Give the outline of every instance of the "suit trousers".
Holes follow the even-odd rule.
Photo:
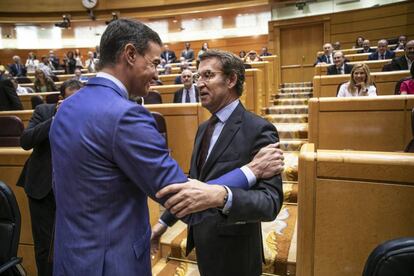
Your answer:
[[[32,231],[34,242],[36,263],[38,272],[38,276],[51,276],[53,271],[52,254],[52,246],[53,230],[55,218],[55,209],[56,209],[53,191],[51,190],[47,195],[47,196],[41,199],[35,199],[28,196],[32,227]]]

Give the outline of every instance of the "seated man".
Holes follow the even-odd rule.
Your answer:
[[[400,35],[402,36],[399,36],[398,41],[398,45],[392,49],[395,51],[396,50],[404,50],[407,42],[407,37],[404,35]]]
[[[0,111],[18,110],[22,110],[24,108],[23,107],[14,87],[12,81],[8,79],[5,79],[0,81]]]
[[[268,56],[272,55],[269,51],[268,53],[268,48],[266,47],[262,47],[261,51],[260,56]]]
[[[333,49],[336,51],[340,50],[341,49],[341,45],[339,41],[336,41],[333,45]]]
[[[357,53],[372,53],[376,51],[370,47],[370,41],[366,39],[365,41],[364,39],[362,46],[362,50],[358,50]]]
[[[346,63],[345,62],[344,54],[340,51],[334,53],[334,65],[329,66],[327,69],[327,74],[329,75],[346,74],[350,74],[351,71],[353,67],[354,66]]]
[[[192,103],[199,102],[199,92],[197,87],[193,82],[193,74],[191,70],[187,69],[185,69],[181,74],[181,80],[184,85],[184,88],[182,88],[175,92],[173,102],[176,103]]]
[[[405,55],[396,58],[392,60],[391,65],[391,67],[392,71],[403,70],[410,70],[412,66],[412,64],[414,60],[414,40],[410,40],[405,46]]]
[[[27,71],[26,70],[25,65],[21,63],[21,61],[20,57],[16,55],[17,56],[13,56],[13,61],[14,63],[9,66],[11,76],[18,77],[26,76]]]
[[[331,43],[327,43],[323,46],[324,54],[318,57],[314,65],[314,66],[320,63],[333,64],[333,48]]]
[[[175,63],[177,59],[174,51],[170,50],[168,44],[165,44],[164,46],[164,50],[161,54],[161,58],[168,64],[171,63]]]
[[[382,39],[378,41],[378,44],[377,51],[368,56],[368,60],[378,60],[391,59],[395,57],[395,53],[391,51],[388,50],[388,41],[384,39]]]
[[[74,72],[74,76],[75,75],[73,79],[77,80],[81,82],[85,82],[88,81],[88,77],[82,75],[81,69],[80,68],[76,68]]]

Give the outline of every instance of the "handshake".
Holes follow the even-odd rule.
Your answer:
[[[194,179],[189,179],[187,183],[173,184],[163,188],[156,195],[157,198],[162,198],[170,194],[170,198],[165,202],[164,206],[174,215],[178,218],[182,218],[190,214],[206,210],[212,208],[223,208],[227,197],[227,190],[224,186],[204,183]],[[255,176],[257,180],[270,178],[283,172],[284,166],[284,161],[283,151],[279,149],[279,143],[274,143],[262,148],[254,157],[252,161],[246,165]],[[152,228],[151,243],[151,249],[152,255],[156,253],[161,235],[167,230],[167,226],[159,222]]]

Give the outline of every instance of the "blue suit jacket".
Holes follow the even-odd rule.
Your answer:
[[[395,53],[391,51],[387,50],[385,53],[385,59],[391,59],[395,57]],[[378,60],[379,54],[377,51],[373,53],[368,56],[368,60]]]
[[[50,130],[50,140],[52,152],[54,190],[56,198],[56,215],[54,261],[54,275],[151,275],[150,254],[149,255],[151,231],[147,203],[147,194],[153,198],[156,192],[168,184],[185,182],[187,178],[173,159],[169,155],[164,139],[157,131],[155,122],[150,113],[143,107],[128,100],[126,95],[110,80],[98,77],[89,80],[86,87],[82,89],[76,94],[65,100],[56,115]],[[197,223],[209,215],[207,211],[189,216],[184,220],[191,224]],[[240,170],[229,174],[236,177],[238,182],[244,180]],[[233,177],[223,177],[225,182]],[[158,202],[163,203],[164,199]]]

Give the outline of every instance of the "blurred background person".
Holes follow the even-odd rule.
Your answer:
[[[39,61],[36,57],[36,56],[33,52],[29,52],[28,55],[28,57],[25,64],[26,68],[28,73],[33,73],[35,70],[39,65]]]
[[[34,88],[35,92],[49,92],[58,91],[58,90],[55,85],[55,84],[51,78],[47,76],[46,75],[43,70],[39,69],[36,69],[35,73]]]

